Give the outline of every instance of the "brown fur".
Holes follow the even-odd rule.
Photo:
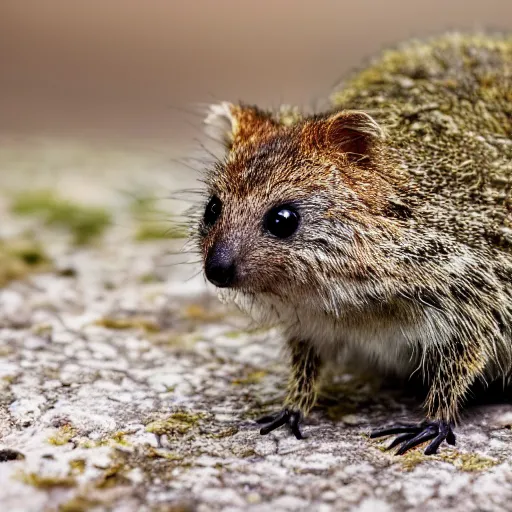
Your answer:
[[[307,415],[314,402],[321,362],[341,354],[357,354],[372,365],[407,376],[419,371],[431,388],[426,403],[427,417],[455,421],[466,394],[476,380],[509,379],[512,367],[512,40],[509,36],[464,36],[452,34],[426,42],[412,42],[386,53],[335,91],[333,111],[284,123],[278,114],[266,113],[254,107],[225,105],[207,120],[210,125],[221,119],[228,129],[226,158],[208,176],[208,195],[217,195],[223,202],[222,215],[210,229],[200,223],[199,245],[204,256],[220,239],[236,254],[237,280],[223,295],[259,319],[280,325],[288,341],[294,365],[287,403]],[[262,230],[262,218],[271,207],[292,202],[301,213],[299,231],[287,240],[278,240]]]

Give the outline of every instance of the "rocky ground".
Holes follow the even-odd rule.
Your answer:
[[[459,428],[456,449],[443,448],[438,456],[426,457],[418,449],[401,458],[383,449],[390,440],[375,442],[365,436],[370,427],[417,416],[417,403],[395,392],[375,389],[375,382],[347,375],[338,375],[327,384],[320,404],[304,427],[307,439],[298,442],[283,429],[261,438],[253,418],[278,408],[286,378],[278,333],[251,326],[243,316],[219,304],[198,273],[195,254],[175,254],[183,245],[181,226],[174,221],[178,202],[168,200],[173,189],[189,186],[193,174],[174,171],[165,153],[109,150],[45,141],[27,145],[4,142],[0,154],[0,434],[0,502],[3,511],[56,511],[112,510],[119,511],[302,510],[329,511],[444,510],[485,511],[512,510],[512,405],[490,405],[469,411]]]

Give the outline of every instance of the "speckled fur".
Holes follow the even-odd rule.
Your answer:
[[[206,123],[211,129],[219,125],[228,146],[226,158],[208,176],[208,189],[223,200],[222,216],[210,230],[200,224],[199,244],[204,255],[218,239],[230,244],[237,255],[238,283],[220,294],[261,321],[280,325],[289,341],[293,365],[288,403],[307,415],[313,403],[321,362],[348,353],[384,370],[407,376],[418,371],[431,388],[426,403],[426,417],[453,422],[471,385],[478,380],[510,379],[512,362],[512,36],[451,34],[426,41],[413,41],[385,53],[338,87],[333,95],[333,110],[320,116],[292,118],[242,105],[214,105]],[[278,240],[262,230],[262,218],[271,206],[290,201],[301,213],[301,227],[290,239]]]

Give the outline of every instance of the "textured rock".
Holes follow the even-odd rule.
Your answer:
[[[382,450],[386,443],[370,441],[364,434],[373,426],[417,416],[417,403],[392,391],[374,391],[372,384],[347,375],[337,376],[304,428],[307,439],[299,442],[283,430],[261,438],[252,419],[279,406],[287,376],[277,332],[253,328],[240,314],[219,304],[200,276],[194,277],[198,267],[173,264],[188,257],[172,255],[183,243],[176,240],[134,241],[136,219],[131,218],[117,191],[137,186],[143,172],[145,188],[158,191],[189,185],[183,178],[142,155],[92,153],[80,148],[48,151],[37,147],[25,151],[21,173],[4,172],[19,165],[20,151],[1,151],[0,178],[3,191],[23,183],[56,183],[60,194],[108,206],[117,220],[97,245],[74,248],[68,236],[9,213],[9,194],[0,199],[1,218],[0,235],[14,237],[32,228],[54,262],[51,270],[12,282],[0,292],[0,451],[0,501],[4,511],[73,510],[193,510],[204,511],[353,510],[362,512],[396,510],[509,510],[512,497],[512,405],[490,405],[469,411],[459,428],[456,451],[444,447],[438,456],[427,458],[418,450],[400,458]],[[70,152],[80,163],[74,167]],[[37,167],[37,179],[31,177]]]

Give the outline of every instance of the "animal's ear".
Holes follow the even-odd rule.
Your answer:
[[[260,137],[277,126],[277,123],[272,119],[270,114],[262,111],[255,107],[242,105],[236,105],[226,102],[221,102],[223,103],[211,105],[207,116],[205,119],[206,133],[216,140],[221,141],[228,150],[237,145],[247,143],[256,138]]]
[[[348,154],[350,158],[358,159],[370,156],[372,150],[384,137],[384,132],[378,124],[371,116],[364,112],[347,110],[336,113],[331,116],[325,121],[323,139],[328,146]]]

